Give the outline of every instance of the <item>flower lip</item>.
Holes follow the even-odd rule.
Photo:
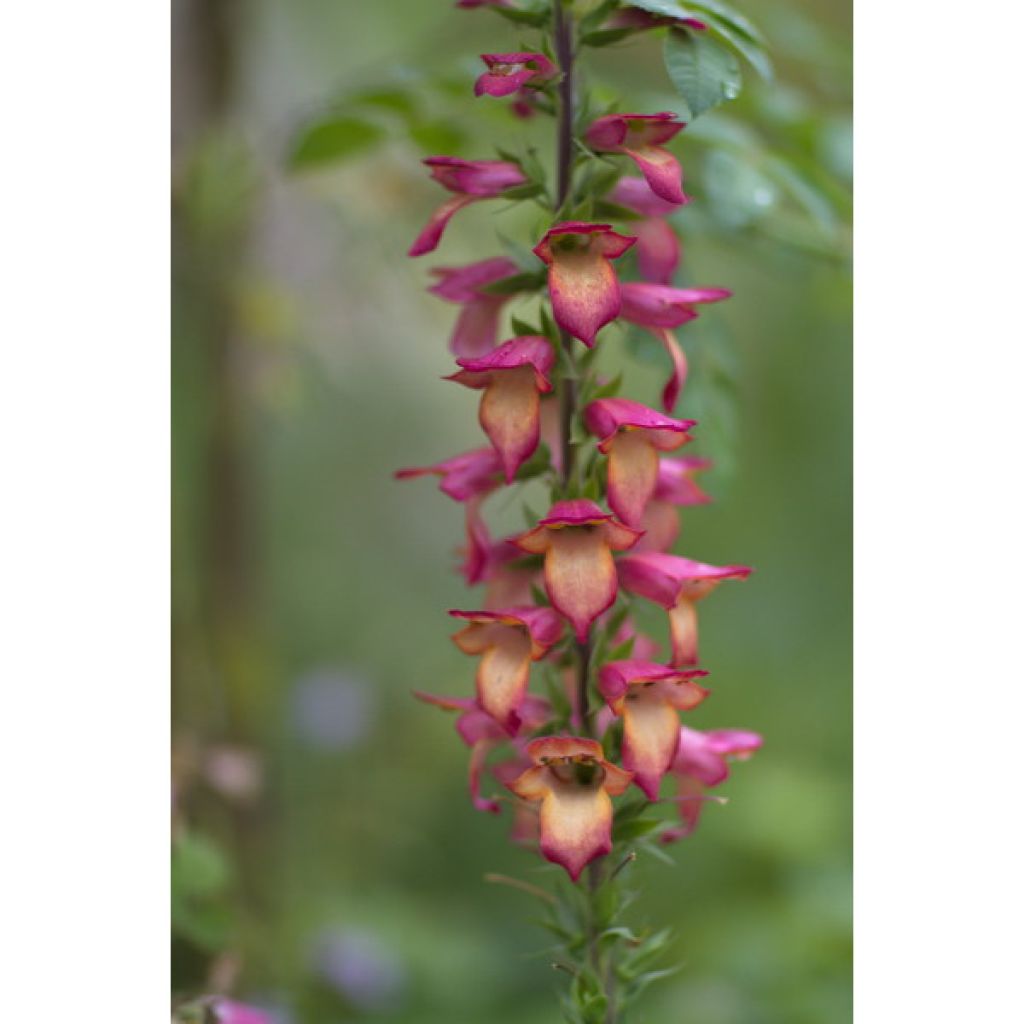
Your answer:
[[[653,500],[679,505],[707,504],[713,499],[701,489],[693,479],[694,474],[711,468],[712,464],[711,460],[696,456],[673,458],[663,458],[659,460],[658,475]]]
[[[455,360],[463,370],[445,379],[453,379],[472,387],[478,385],[467,375],[486,374],[497,371],[510,370],[525,366],[532,366],[537,389],[542,393],[550,392],[552,387],[548,374],[554,364],[554,354],[547,337],[526,335],[509,339],[490,352],[478,357],[462,357]]]
[[[537,658],[561,637],[563,627],[559,616],[551,608],[534,606],[515,606],[491,610],[464,610],[450,609],[448,615],[473,623],[495,623],[525,628],[529,634],[534,647],[534,654]]]
[[[686,122],[680,121],[674,112],[661,112],[653,114],[610,114],[596,119],[587,129],[586,138],[593,149],[612,150],[622,148],[628,144],[660,145],[670,140],[686,126]]]
[[[552,505],[547,516],[538,522],[538,526],[545,527],[580,526],[593,525],[614,520],[613,514],[604,512],[596,503],[587,499],[576,499],[557,502]]]
[[[552,249],[552,239],[558,240],[568,236],[596,236],[595,242],[599,244],[600,254],[609,259],[614,259],[624,254],[636,241],[636,237],[623,235],[613,230],[610,224],[575,221],[565,221],[550,227],[541,240],[532,250],[542,261],[549,265],[557,259],[558,252]]]
[[[674,419],[632,400],[623,398],[607,398],[593,401],[586,407],[585,418],[588,429],[600,439],[598,447],[603,453],[607,453],[617,434],[624,430],[647,430],[686,434],[696,425],[696,421]]]
[[[646,217],[665,217],[675,212],[679,205],[665,200],[652,191],[645,179],[631,176],[623,176],[616,184],[610,194],[610,200]]]
[[[526,746],[526,755],[536,764],[543,764],[550,760],[586,758],[598,761],[605,759],[602,744],[597,739],[569,736],[547,736],[534,739]]]
[[[518,52],[502,54],[482,54],[481,58],[489,69],[477,79],[474,86],[475,96],[487,95],[502,97],[516,93],[535,80],[551,79],[558,71],[544,54],[532,52]]]
[[[610,701],[616,700],[625,694],[631,686],[639,686],[662,681],[671,682],[682,682],[706,677],[709,673],[702,669],[681,669],[642,659],[625,659],[605,663],[599,673],[599,687],[604,697]]]

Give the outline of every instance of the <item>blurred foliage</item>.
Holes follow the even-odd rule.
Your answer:
[[[558,980],[543,959],[523,955],[546,941],[523,894],[483,881],[485,871],[536,881],[554,870],[506,842],[507,819],[478,816],[465,797],[465,754],[447,719],[408,699],[411,688],[465,693],[473,672],[447,641],[444,610],[473,600],[450,571],[461,528],[459,510],[426,482],[394,483],[390,472],[471,447],[474,400],[443,385],[452,308],[422,293],[427,271],[401,255],[439,195],[415,160],[434,152],[485,158],[498,146],[551,166],[547,120],[514,121],[503,104],[470,99],[478,53],[521,49],[530,27],[443,3],[180,3],[176,4],[174,220],[174,718],[176,755],[174,882],[174,989],[183,996],[230,990],[296,1024],[365,1020],[428,1024],[485,1019],[501,1024],[556,1021]],[[709,807],[697,833],[674,851],[674,867],[645,856],[628,870],[640,897],[628,913],[632,929],[671,923],[665,954],[682,969],[647,993],[645,1019],[730,1024],[818,1024],[850,1019],[850,906],[850,118],[849,7],[841,0],[782,0],[757,6],[756,20],[775,62],[773,83],[728,15],[712,25],[715,44],[739,51],[744,82],[738,97],[704,111],[675,142],[694,201],[673,216],[685,244],[685,282],[729,285],[736,297],[685,328],[691,375],[679,414],[701,421],[697,453],[714,457],[713,505],[686,510],[678,551],[708,561],[753,563],[754,579],[719,595],[701,623],[713,697],[691,717],[696,727],[744,726],[764,733],[766,747],[727,783],[728,808]],[[600,104],[628,94],[639,109],[684,110],[663,63],[663,33],[645,33],[588,51],[583,63]],[[528,211],[467,209],[434,262],[453,265],[482,257],[481,237],[535,269],[521,242],[536,231]],[[603,340],[597,363],[609,378],[625,369],[632,395],[652,401],[666,369],[649,338],[614,327]],[[227,743],[245,750],[262,768],[249,791],[217,755]],[[225,98],[202,98],[211,63],[231,81]],[[228,26],[220,47],[208,47],[211,8],[223,8]],[[536,321],[536,301],[512,300],[505,315]],[[664,642],[663,616],[641,607],[642,625]],[[510,502],[494,530],[520,528],[520,510]],[[722,4],[683,3],[709,16]]]

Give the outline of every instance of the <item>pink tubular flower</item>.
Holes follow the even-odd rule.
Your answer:
[[[541,801],[540,822],[540,848],[545,859],[564,867],[574,882],[588,863],[610,852],[613,810],[610,796],[623,794],[633,776],[606,760],[600,743],[595,740],[569,736],[535,738],[525,750],[534,764],[508,786],[520,798],[530,802]]]
[[[645,511],[643,522],[644,534],[636,547],[635,551],[669,551],[680,533],[680,517],[676,511],[677,507],[708,503],[712,500],[693,479],[695,474],[711,467],[710,461],[699,457],[683,457],[679,458],[663,458],[659,460],[658,477],[653,496]]]
[[[632,114],[610,114],[597,119],[587,128],[586,142],[593,150],[624,153],[634,161],[654,193],[667,202],[678,205],[688,202],[682,188],[682,170],[677,160],[663,145],[686,127],[686,123],[677,120],[677,115],[669,111],[650,115]]]
[[[661,341],[672,361],[673,371],[663,390],[662,399],[664,408],[668,411],[672,410],[685,383],[688,371],[687,357],[670,330],[698,317],[695,305],[720,301],[731,296],[731,291],[720,288],[676,288],[656,283],[632,282],[622,285],[622,318],[630,322],[645,327]]]
[[[476,679],[477,704],[511,735],[516,734],[521,722],[520,709],[526,697],[531,661],[540,660],[561,636],[562,625],[556,613],[550,608],[524,606],[489,611],[450,611],[450,615],[470,623],[451,637],[459,649],[467,654],[480,656]]]
[[[500,486],[502,469],[498,455],[493,448],[481,448],[457,455],[430,466],[404,468],[395,472],[396,479],[411,479],[433,474],[441,478],[439,489],[455,501],[464,502],[487,495]]]
[[[518,469],[536,450],[540,435],[540,395],[550,391],[552,386],[547,375],[555,360],[550,343],[544,336],[522,336],[508,340],[491,352],[479,357],[458,359],[461,370],[447,378],[471,388],[485,390],[479,409],[479,422],[500,457],[507,482],[512,483]]]
[[[718,567],[669,554],[648,551],[625,556],[618,563],[619,582],[629,591],[661,605],[668,611],[672,646],[671,664],[676,667],[696,664],[698,660],[698,630],[696,604],[725,580],[747,578],[753,569],[738,565]]]
[[[689,836],[697,825],[703,804],[709,798],[705,794],[705,789],[717,786],[726,780],[729,774],[729,759],[746,760],[762,746],[762,737],[754,732],[738,730],[715,730],[704,732],[681,726],[677,750],[670,771],[678,780],[677,800],[682,825],[663,833],[660,838],[664,844]]]
[[[708,695],[708,691],[692,680],[708,675],[700,669],[680,670],[647,661],[631,659],[606,663],[599,672],[599,688],[609,707],[623,719],[623,767],[634,773],[634,781],[650,800],[658,800],[661,779],[672,764],[679,741],[678,710],[689,710],[699,705]]]
[[[506,731],[472,699],[467,698],[438,696],[418,691],[412,691],[418,699],[446,710],[457,710],[461,712],[456,722],[456,729],[463,741],[470,749],[469,775],[468,780],[471,799],[475,808],[481,812],[498,813],[501,807],[497,801],[484,798],[480,796],[480,778],[490,751],[508,738]],[[543,699],[527,695],[520,706],[521,724],[525,730],[536,729],[549,719],[551,714],[550,705]]]
[[[677,205],[667,202],[654,194],[643,178],[623,177],[618,181],[609,195],[610,201],[641,215],[643,219],[631,224],[637,238],[637,263],[641,275],[645,280],[666,284],[670,283],[681,259],[681,245],[678,237],[665,218],[677,209]]]
[[[486,95],[502,97],[518,92],[527,82],[551,78],[557,73],[556,68],[546,56],[539,53],[520,52],[501,54],[482,54],[481,59],[489,69],[477,79],[473,90],[476,96]]]
[[[432,177],[455,195],[437,209],[410,248],[408,255],[414,257],[433,251],[437,246],[451,217],[460,209],[479,200],[496,197],[509,188],[524,184],[527,180],[516,164],[504,161],[469,161],[453,157],[428,157],[422,162],[431,168]]]
[[[555,503],[535,528],[515,539],[515,543],[526,552],[544,554],[544,578],[545,588],[553,607],[571,623],[578,641],[586,641],[592,622],[614,603],[617,593],[618,582],[612,550],[626,550],[634,545],[640,533],[624,524],[591,501],[582,499]]]
[[[622,256],[637,239],[614,232],[610,225],[579,222],[563,222],[550,229],[532,251],[549,267],[548,280],[554,318],[560,327],[589,347],[593,346],[595,336],[600,329],[619,315],[621,300],[619,281],[610,261]]]
[[[608,456],[608,497],[610,508],[630,527],[641,528],[645,507],[655,491],[658,473],[658,451],[673,451],[691,439],[688,431],[695,425],[695,421],[673,419],[632,400],[621,398],[608,398],[595,400],[586,407],[585,420],[588,430],[600,439],[598,449]]]
[[[496,342],[500,310],[513,296],[490,294],[484,290],[486,286],[516,274],[519,270],[514,262],[502,256],[481,261],[458,268],[440,267],[431,269],[430,273],[440,279],[428,289],[434,295],[462,306],[450,340],[450,350],[458,357],[470,357],[480,355],[493,349]]]

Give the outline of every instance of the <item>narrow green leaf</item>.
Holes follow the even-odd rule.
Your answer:
[[[695,118],[717,105],[738,96],[742,85],[741,71],[736,55],[705,34],[673,29],[667,34],[664,50],[664,57],[667,73],[688,107],[690,118]]]

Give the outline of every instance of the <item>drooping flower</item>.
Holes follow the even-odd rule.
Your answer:
[[[587,129],[586,141],[591,148],[598,151],[623,153],[634,161],[653,192],[667,202],[680,205],[689,201],[682,189],[682,170],[675,156],[662,146],[686,127],[686,123],[678,120],[676,113],[661,112],[654,114],[611,114],[596,119]]]
[[[558,616],[550,607],[519,606],[494,610],[465,611],[453,610],[448,613],[469,623],[451,638],[463,653],[480,657],[476,677],[477,704],[511,735],[515,734],[521,722],[520,709],[526,697],[531,662],[541,659],[562,634],[562,624]]]
[[[671,665],[678,667],[697,664],[698,659],[698,629],[696,604],[725,580],[748,578],[753,569],[738,565],[718,567],[674,555],[649,551],[628,555],[618,561],[619,582],[629,591],[661,605],[668,611],[672,648]]]
[[[631,282],[622,286],[622,318],[648,329],[664,346],[672,362],[673,371],[662,393],[663,405],[668,412],[672,410],[685,383],[688,371],[687,358],[671,330],[697,317],[697,304],[721,301],[731,296],[731,291],[720,288],[676,288],[655,283]]]
[[[485,199],[497,197],[506,189],[525,184],[527,180],[518,166],[512,162],[487,160],[471,161],[453,157],[436,156],[424,159],[423,163],[430,167],[432,177],[455,195],[436,210],[409,250],[409,256],[416,257],[435,250],[452,215],[467,205]]]
[[[607,662],[599,672],[599,688],[610,708],[623,719],[622,761],[624,768],[634,773],[634,781],[650,800],[657,800],[661,779],[672,763],[679,740],[679,712],[696,708],[708,695],[708,691],[693,681],[708,674],[700,669],[681,670],[640,659]]]
[[[610,796],[621,795],[631,783],[632,775],[606,760],[600,743],[596,740],[570,736],[553,736],[534,739],[525,750],[534,764],[508,786],[520,798],[529,801],[541,801],[540,822],[540,848],[545,859],[564,867],[574,882],[588,863],[610,852],[613,809]]]
[[[477,79],[473,90],[476,96],[488,95],[496,97],[504,97],[517,92],[529,82],[535,83],[552,77],[557,74],[557,70],[552,62],[543,54],[527,52],[500,54],[482,54],[481,59],[487,66],[488,70]]]
[[[553,607],[570,622],[579,641],[586,641],[592,622],[613,604],[617,595],[618,581],[611,551],[629,549],[641,535],[588,499],[556,502],[536,527],[514,540],[526,552],[544,555],[544,578],[545,588]]]
[[[623,398],[604,398],[590,403],[585,409],[585,420],[588,430],[599,438],[598,449],[608,457],[608,497],[610,508],[630,527],[641,528],[645,507],[655,491],[658,473],[658,453],[675,450],[691,439],[688,431],[695,425],[695,421],[674,419],[663,415],[637,402]]]
[[[505,257],[495,257],[460,267],[434,267],[428,272],[440,279],[428,289],[434,295],[462,306],[451,336],[449,348],[457,357],[471,357],[484,354],[495,347],[501,309],[512,298],[511,294],[498,295],[487,293],[486,286],[515,275],[518,271],[517,265]]]
[[[441,478],[439,489],[455,501],[462,502],[486,495],[500,486],[502,469],[498,455],[493,448],[487,447],[460,454],[430,466],[404,468],[395,472],[396,479],[411,479],[433,474]]]
[[[664,843],[672,842],[690,835],[697,825],[703,805],[707,800],[706,789],[718,786],[729,777],[729,759],[746,760],[763,745],[762,737],[754,732],[739,730],[713,730],[704,732],[681,726],[678,746],[670,771],[678,779],[677,801],[682,825],[664,832],[659,839]]]
[[[708,503],[712,499],[694,480],[695,474],[709,468],[711,461],[698,457],[680,457],[676,458],[660,458],[658,468],[658,478],[653,495],[645,510],[643,521],[644,534],[636,546],[635,551],[668,551],[676,541],[681,528],[680,517],[675,508]]]
[[[579,222],[563,222],[549,229],[533,251],[549,268],[548,279],[553,315],[559,326],[589,347],[593,346],[595,336],[600,329],[619,315],[621,300],[619,281],[610,261],[623,255],[637,239],[614,232],[610,225]]]
[[[677,204],[667,202],[652,192],[645,179],[626,176],[619,179],[609,195],[611,201],[640,215],[643,219],[630,224],[637,238],[637,263],[641,275],[645,280],[666,284],[670,283],[681,260],[681,245],[678,236],[665,219],[677,209]]]
[[[457,732],[470,751],[468,782],[471,799],[475,808],[481,812],[497,813],[501,810],[498,801],[482,797],[480,793],[481,776],[489,754],[497,746],[509,739],[508,731],[479,706],[478,702],[471,698],[440,696],[419,691],[412,691],[418,699],[446,710],[456,710],[461,712],[455,724]],[[528,694],[522,702],[519,709],[521,731],[531,731],[538,728],[551,718],[551,708],[547,701]]]
[[[549,341],[544,336],[522,336],[508,340],[491,352],[475,358],[464,357],[456,360],[463,369],[447,378],[471,388],[484,390],[479,409],[479,421],[500,457],[507,482],[512,482],[518,469],[536,450],[540,435],[540,395],[550,391],[552,386],[547,376],[554,362],[554,355]]]

